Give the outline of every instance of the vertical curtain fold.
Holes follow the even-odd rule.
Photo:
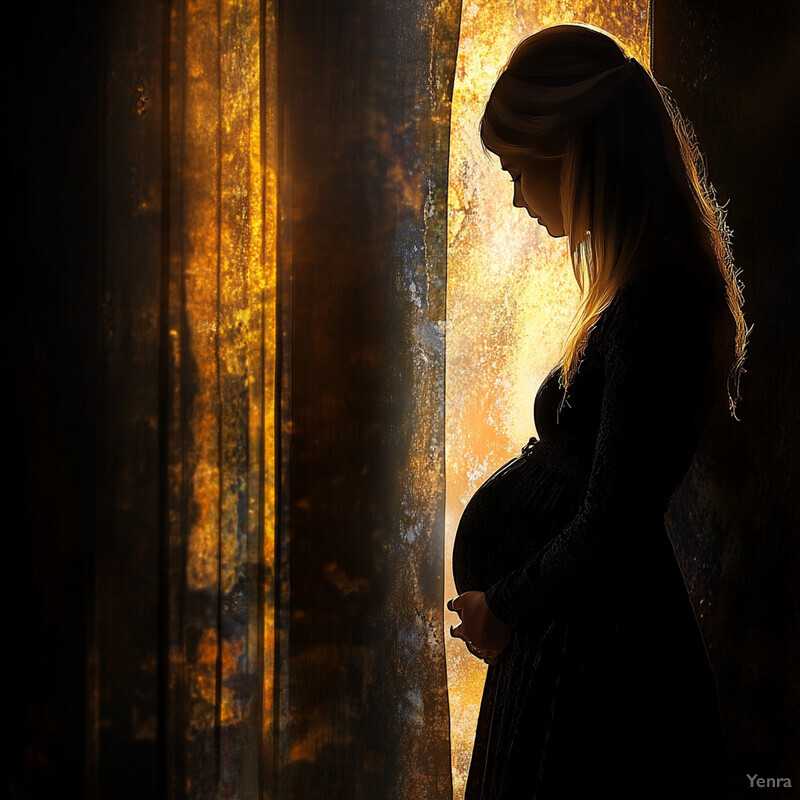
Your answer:
[[[286,679],[280,692],[278,797],[348,797],[450,798],[449,737],[443,638],[443,421],[447,147],[460,6],[454,2],[407,5],[352,1],[333,4],[278,3],[279,105],[281,140],[279,267],[282,354],[280,551],[286,580],[281,582],[279,668]]]
[[[104,296],[104,326],[106,421],[101,473],[93,643],[90,660],[89,784],[95,796],[256,797],[266,788],[270,727],[263,720],[271,708],[274,509],[275,235],[276,183],[274,15],[269,5],[245,0],[143,3],[110,14],[105,163],[108,233]]]
[[[272,658],[269,605],[272,596],[271,555],[274,522],[273,419],[275,249],[274,108],[263,105],[271,96],[261,85],[270,74],[265,32],[269,8],[248,0],[199,0],[171,5],[169,187],[169,362],[166,368],[173,385],[167,397],[170,424],[167,446],[170,464],[169,589],[168,698],[175,706],[167,736],[180,742],[168,770],[177,797],[257,797],[263,781],[265,679],[269,681]]]

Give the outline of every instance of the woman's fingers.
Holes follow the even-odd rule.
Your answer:
[[[459,597],[455,597],[450,599],[447,603],[447,608],[451,611],[458,614],[459,619],[463,621],[462,610],[461,612],[462,606],[459,602]]]
[[[450,637],[462,639],[465,643],[469,652],[476,657],[482,660],[489,665],[494,665],[498,663],[501,651],[490,649],[484,649],[478,647],[468,640],[463,630],[463,623],[455,627],[450,626]]]
[[[468,643],[469,645],[469,641],[464,633],[463,628],[463,624],[460,624],[454,628],[453,626],[450,626],[450,635],[455,638],[459,638]]]
[[[468,591],[447,601],[447,609],[458,613],[461,622],[456,628],[451,627],[451,636],[463,639],[468,645],[470,652],[488,663],[495,663],[510,639],[511,629],[493,616],[486,605],[484,592]],[[477,645],[473,646],[472,642],[479,642],[483,647]]]
[[[467,642],[467,646],[471,653],[475,655],[480,658],[485,658],[489,657],[494,658],[500,655],[500,651],[480,648],[469,642]]]
[[[447,601],[447,606],[448,610],[452,611],[458,614],[459,618],[463,619],[461,611],[462,607],[463,607],[460,601],[460,595]]]
[[[494,664],[498,663],[500,651],[479,648],[467,641],[467,647],[470,652],[471,653],[488,664]]]

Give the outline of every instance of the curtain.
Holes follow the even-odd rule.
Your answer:
[[[102,425],[94,581],[89,639],[89,789],[93,797],[281,798],[352,797],[451,798],[449,724],[442,621],[444,524],[444,346],[448,137],[460,9],[459,3],[249,2],[244,0],[140,1],[108,10],[103,163],[105,224],[101,295]]]

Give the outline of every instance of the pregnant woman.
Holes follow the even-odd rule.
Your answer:
[[[458,595],[447,604],[462,620],[450,633],[464,640],[471,653],[489,663],[465,796],[466,800],[593,798],[707,798],[724,796],[720,715],[715,682],[693,607],[664,525],[668,502],[690,466],[713,404],[726,401],[734,417],[748,333],[723,215],[708,184],[693,133],[662,86],[609,35],[588,26],[562,25],[543,30],[519,43],[492,91],[481,122],[481,139],[513,181],[513,201],[555,237],[567,236],[582,299],[560,361],[540,386],[533,405],[537,437],[478,490],[464,511],[454,543],[453,570]]]

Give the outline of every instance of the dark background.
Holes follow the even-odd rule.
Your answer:
[[[102,5],[69,3],[17,9],[6,27],[5,128],[11,137],[5,157],[5,306],[3,340],[8,361],[7,421],[6,616],[12,633],[5,653],[11,741],[9,784],[11,797],[65,797],[85,794],[87,629],[92,613],[98,448],[105,439],[103,349],[98,323],[105,229],[102,164],[107,47],[106,14]],[[674,513],[672,529],[694,593],[712,598],[702,620],[718,682],[728,737],[732,797],[748,794],[745,772],[800,781],[798,720],[800,603],[798,557],[800,463],[798,435],[798,263],[798,88],[800,40],[797,4],[789,2],[655,2],[654,73],[669,88],[697,129],[720,200],[731,198],[728,221],[735,232],[734,255],[744,271],[747,322],[754,324],[738,424],[713,419],[694,471],[681,493],[681,509],[700,496],[699,522],[717,531],[702,542],[692,538],[698,519],[690,509]]]
[[[98,404],[101,376],[98,304],[104,222],[100,195],[105,47],[104,12],[100,4],[68,2],[36,7],[26,4],[12,10],[4,30],[6,108],[3,127],[10,136],[4,160],[5,245],[3,337],[7,362],[6,419],[7,491],[5,613],[11,636],[6,652],[9,745],[6,779],[12,798],[81,797],[84,789],[87,628],[92,584],[97,442],[103,424]]]
[[[800,370],[797,304],[800,296],[796,255],[798,244],[798,164],[800,47],[797,6],[790,3],[656,2],[653,70],[657,79],[671,89],[683,113],[694,123],[720,203],[728,203],[728,223],[734,232],[733,253],[745,284],[745,315],[753,329],[737,424],[720,414],[711,421],[692,471],[673,504],[673,538],[696,603],[704,597],[698,612],[717,681],[728,742],[730,797],[746,796],[750,786],[745,774],[791,778],[794,786],[800,786],[800,692],[798,568],[800,564],[800,455],[798,451]]]

